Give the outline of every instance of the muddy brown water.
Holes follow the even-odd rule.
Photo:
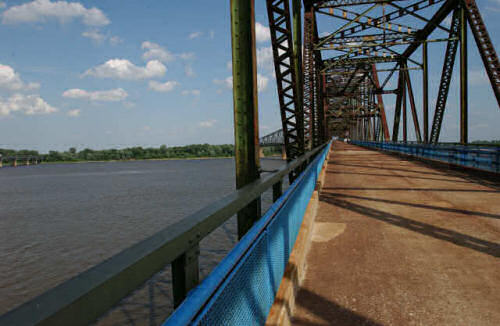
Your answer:
[[[205,160],[147,161],[44,165],[0,169],[0,314],[4,313],[102,261],[218,199],[234,190],[234,159],[210,159]],[[172,310],[170,268],[167,267],[101,319],[99,325],[159,325]],[[200,273],[203,278],[214,268],[236,242],[236,223],[234,217],[201,242]],[[262,167],[267,170],[273,170],[282,165],[283,161],[276,159],[262,159]],[[272,195],[268,191],[263,197],[263,207],[269,207]]]

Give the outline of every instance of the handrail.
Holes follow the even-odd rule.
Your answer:
[[[163,229],[149,237],[111,257],[99,264],[51,289],[37,297],[0,316],[0,325],[86,325],[102,315],[128,294],[133,291],[157,272],[187,252],[197,247],[200,241],[231,217],[261,195],[265,191],[281,181],[288,174],[298,168],[321,150],[326,145],[321,145],[283,166],[275,173],[261,178],[215,202],[174,224]]]
[[[386,151],[398,152],[404,154],[454,165],[462,167],[471,168],[484,171],[500,173],[500,147],[491,147],[454,145],[442,144],[444,145],[407,143],[395,142],[385,142],[363,141],[351,140],[352,144],[373,148],[377,148]]]

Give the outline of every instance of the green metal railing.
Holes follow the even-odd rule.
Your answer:
[[[274,173],[261,178],[251,183],[176,223],[161,230],[157,233],[48,291],[28,302],[0,316],[0,326],[43,325],[86,325],[98,318],[159,271],[170,263],[172,268],[174,304],[178,305],[185,297],[190,289],[197,285],[199,272],[198,264],[199,246],[200,241],[257,198],[268,189],[273,188],[273,200],[280,198],[282,191],[282,179],[294,171],[311,162],[312,158],[326,146],[322,145],[283,166]]]

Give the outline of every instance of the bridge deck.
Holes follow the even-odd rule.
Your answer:
[[[315,222],[311,247],[307,257],[306,275],[298,294],[293,317],[294,325],[500,325],[500,193],[498,184],[481,184],[463,175],[448,172],[386,154],[336,142],[331,156]]]

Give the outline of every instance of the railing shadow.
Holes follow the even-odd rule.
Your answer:
[[[381,326],[383,325],[364,316],[327,299],[303,287],[299,287],[297,296],[298,298],[296,305],[308,311],[324,321],[326,324],[340,326]],[[294,316],[292,322],[293,325],[302,326],[309,326],[318,325],[318,323],[312,322],[304,318]]]
[[[357,168],[366,168],[379,170],[396,171],[400,171],[410,173],[415,173],[440,176],[447,175],[444,173],[433,172],[423,171],[418,171],[406,169],[404,169],[389,167],[380,166],[380,165],[375,166],[365,165],[367,164],[365,163],[371,163],[371,161],[368,161],[368,162],[364,162],[365,164],[348,164],[338,162],[334,162],[335,167],[336,166],[345,166]]]
[[[461,214],[471,216],[478,216],[497,219],[500,219],[500,215],[488,213],[459,209],[443,207],[421,204],[411,203],[399,201],[383,199],[367,197],[338,193],[329,193],[328,195],[335,197],[351,198],[355,199],[371,201],[386,203],[391,204],[408,206],[418,208],[428,209]]]
[[[372,208],[350,202],[345,200],[339,199],[330,194],[320,194],[320,200],[339,207],[350,210],[359,214],[372,218],[400,227],[431,237],[449,242],[454,244],[460,246],[493,256],[500,259],[500,245],[492,242],[480,239],[464,234],[413,220],[400,216]]]
[[[500,190],[491,190],[469,189],[456,189],[434,188],[416,188],[394,187],[379,187],[381,188],[373,187],[324,187],[323,190],[344,190],[348,191],[350,190],[357,191],[355,190],[371,191],[369,190],[378,191],[412,191],[435,192],[467,192],[478,193],[476,192],[483,193],[500,193]]]
[[[448,179],[440,178],[442,179],[425,177],[410,175],[387,174],[371,173],[360,172],[338,171],[327,171],[327,173],[332,174],[345,174],[371,176],[384,177],[401,178],[405,178],[423,180],[429,180],[434,181],[445,182],[462,183],[469,184],[473,183],[472,181],[458,180]]]

